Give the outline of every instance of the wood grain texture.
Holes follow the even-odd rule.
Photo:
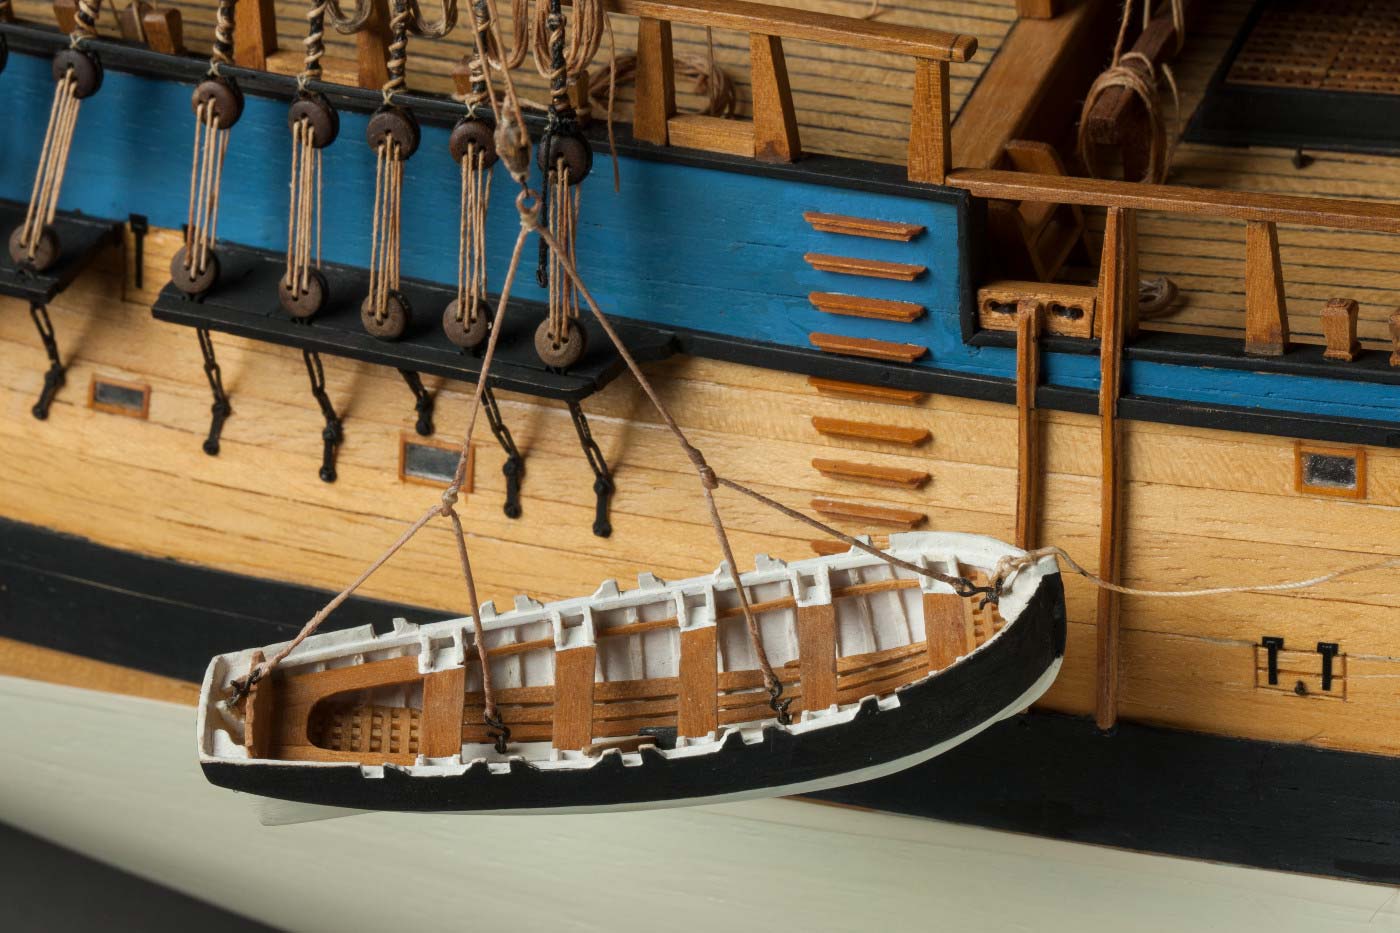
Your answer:
[[[913,390],[908,390],[836,380],[813,376],[808,378],[808,384],[821,395],[836,398],[866,400],[908,406],[918,405],[928,394]]]
[[[906,446],[917,446],[930,440],[931,433],[926,429],[821,417],[814,417],[811,422],[815,430],[821,434],[890,443]]]
[[[948,62],[920,59],[915,62],[915,73],[907,165],[908,175],[911,181],[942,185],[952,161],[952,137],[951,124]]]
[[[1038,415],[1034,397],[1039,383],[1040,359],[1039,346],[1040,328],[1044,309],[1040,302],[1033,299],[1024,299],[1018,304],[1016,318],[1018,453],[1015,546],[1028,550],[1037,547],[1040,498],[1040,469]]]
[[[903,281],[912,281],[923,275],[927,271],[927,267],[922,265],[815,253],[806,253],[804,260],[816,270],[856,276]]]
[[[926,514],[906,509],[898,509],[861,503],[824,498],[818,498],[811,501],[810,506],[816,512],[826,517],[844,521],[911,530],[923,524],[927,518]]]
[[[676,112],[672,34],[670,22],[643,16],[638,22],[636,84],[636,104],[633,117],[633,133],[636,138],[659,145],[667,145],[669,134],[669,120]]]
[[[816,458],[812,460],[813,468],[826,475],[836,478],[871,484],[916,489],[928,482],[930,476],[927,471],[912,470],[867,463]]]
[[[448,757],[461,754],[466,674],[466,667],[457,667],[426,675],[423,680],[423,699],[421,743],[421,754],[430,757]]]
[[[245,0],[238,6],[234,21],[234,63],[241,67],[259,70],[266,69],[267,58],[278,50],[276,15],[273,0]]]
[[[666,134],[669,145],[750,157],[755,155],[754,137],[755,131],[754,124],[747,121],[697,114],[677,114],[666,120]]]
[[[932,672],[943,670],[971,649],[967,638],[964,600],[953,593],[925,593],[922,601],[925,625],[928,669]]]
[[[834,604],[828,603],[824,605],[798,607],[795,611],[801,682],[803,690],[803,709],[809,712],[827,709],[838,702],[836,653],[837,637],[836,612]]]
[[[835,214],[816,211],[804,211],[803,218],[815,231],[879,239],[907,242],[924,233],[926,229],[924,225]]]
[[[1276,225],[1270,222],[1248,221],[1246,225],[1245,260],[1245,353],[1260,356],[1281,356],[1289,343],[1288,319]]]
[[[925,307],[917,303],[885,299],[880,299],[826,292],[811,292],[808,297],[813,306],[824,312],[837,315],[911,323],[925,315]]]
[[[1322,312],[1322,326],[1327,348],[1323,354],[1326,359],[1342,362],[1352,362],[1360,350],[1360,345],[1356,338],[1356,327],[1360,304],[1353,299],[1343,298],[1335,298],[1328,301]]]
[[[702,737],[716,730],[718,725],[717,712],[718,671],[717,662],[717,630],[714,625],[681,631],[680,637],[681,654],[679,663],[680,677],[677,718],[678,734],[685,737]]]
[[[596,647],[588,646],[558,651],[555,656],[555,694],[552,742],[554,748],[561,750],[580,750],[591,741],[593,729],[594,687],[596,660]]]
[[[789,78],[780,36],[756,34],[750,35],[753,124],[753,146],[755,158],[764,161],[791,162],[800,158],[802,153]]]

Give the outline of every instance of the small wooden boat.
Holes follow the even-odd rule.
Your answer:
[[[1053,683],[1066,642],[1063,590],[1053,557],[1014,573],[996,605],[956,595],[949,586],[854,549],[841,554],[788,563],[764,557],[742,580],[794,718],[782,726],[774,714],[728,571],[668,584],[647,573],[631,591],[606,581],[592,596],[542,604],[521,596],[509,613],[482,606],[482,621],[499,712],[512,734],[506,754],[498,752],[483,718],[483,694],[471,619],[461,618],[420,626],[397,620],[392,633],[377,635],[368,627],[312,636],[236,704],[233,683],[258,657],[253,650],[215,656],[202,683],[198,730],[201,764],[212,783],[241,791],[302,802],[363,809],[562,812],[674,806],[819,790],[889,774],[937,755],[1033,703]],[[920,567],[985,579],[1000,558],[1021,553],[994,539],[964,534],[910,533],[891,536],[888,553]]]

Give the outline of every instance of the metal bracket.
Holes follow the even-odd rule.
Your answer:
[[[609,512],[610,501],[615,491],[615,485],[611,472],[601,451],[592,436],[588,422],[580,406],[575,402],[568,402],[568,408],[581,445],[595,478],[593,489],[595,496],[595,518],[592,532],[597,536],[606,538],[612,534]]]
[[[315,351],[303,350],[303,355],[311,386],[311,391],[320,408],[325,420],[325,426],[322,432],[323,448],[323,459],[319,474],[321,480],[328,483],[334,483],[337,477],[335,463],[337,448],[343,440],[343,426],[325,391],[325,381],[323,368],[319,354]]]
[[[1331,691],[1333,678],[1333,661],[1339,651],[1338,643],[1318,642],[1316,648],[1317,652],[1322,656],[1321,687],[1323,691]]]
[[[197,327],[196,331],[203,359],[203,368],[213,396],[210,425],[208,435],[203,444],[203,450],[207,455],[215,456],[219,453],[221,433],[226,420],[232,413],[231,404],[222,382],[221,369],[217,361],[209,330]]]
[[[45,374],[43,386],[39,397],[31,410],[34,417],[39,420],[46,420],[52,403],[58,390],[65,384],[66,371],[59,354],[51,321],[45,305],[31,302],[30,313],[46,352],[49,362],[49,368]]]
[[[418,435],[426,437],[434,433],[433,417],[435,404],[434,396],[427,392],[418,373],[410,370],[399,369],[398,371],[415,397],[415,409],[418,416],[415,429]]]
[[[503,509],[505,516],[517,519],[522,513],[520,501],[520,489],[525,469],[524,459],[518,449],[508,428],[504,423],[493,391],[488,385],[483,391],[482,396],[483,406],[492,432],[505,453],[507,458],[502,470],[506,483],[506,499]]]
[[[1284,638],[1275,636],[1263,636],[1260,644],[1267,649],[1267,681],[1269,685],[1277,685],[1279,676],[1278,655],[1284,644]]]
[[[144,240],[149,230],[149,222],[145,215],[133,213],[129,215],[128,225],[133,235],[134,243],[134,274],[133,279],[134,287],[139,291],[143,286],[144,246]]]

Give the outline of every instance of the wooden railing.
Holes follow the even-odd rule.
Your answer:
[[[724,151],[771,161],[792,161],[801,156],[801,146],[781,40],[801,40],[866,51],[904,55],[913,59],[915,72],[907,169],[911,180],[942,184],[950,164],[949,62],[967,62],[977,50],[977,40],[973,37],[738,0],[608,0],[608,9],[639,18],[634,136],[647,142]],[[753,122],[698,115],[678,115],[676,109],[671,26],[675,23],[747,32],[750,37]]]
[[[1133,231],[1132,214],[1142,210],[1245,222],[1245,353],[1260,356],[1282,356],[1290,338],[1276,226],[1281,223],[1346,230],[1400,234],[1400,204],[1280,195],[987,170],[960,169],[947,175],[947,183],[981,198],[1101,207],[1126,214],[1125,228]],[[1345,328],[1328,332],[1329,350],[1334,342],[1349,346],[1354,340],[1355,317],[1352,313],[1349,338]],[[1136,242],[1128,242],[1123,254],[1136,256]]]

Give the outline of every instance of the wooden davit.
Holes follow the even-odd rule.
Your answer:
[[[792,702],[788,725],[775,718],[728,571],[669,584],[647,574],[629,591],[608,580],[591,596],[543,604],[521,596],[507,613],[485,604],[481,621],[505,736],[484,723],[482,681],[470,618],[417,626],[399,620],[388,635],[364,627],[308,637],[276,672],[234,703],[234,680],[260,658],[255,650],[222,655],[211,662],[201,690],[198,732],[202,767],[212,782],[233,789],[310,803],[369,809],[558,812],[678,806],[823,789],[888,774],[936,756],[1033,702],[1049,688],[1061,663],[1065,637],[1063,589],[1053,560],[1025,566],[1008,579],[996,606],[956,595],[950,587],[856,551],[790,563],[763,557],[741,579],[759,622],[763,644]],[[999,560],[1022,553],[989,537],[909,532],[892,536],[888,553],[912,564],[962,575],[990,575]]]

